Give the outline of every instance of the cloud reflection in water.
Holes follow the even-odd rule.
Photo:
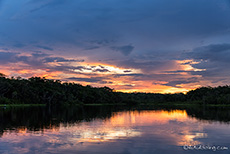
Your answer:
[[[104,120],[97,118],[91,121],[84,121],[79,123],[69,124],[63,124],[61,123],[59,127],[53,127],[37,132],[32,132],[23,127],[13,131],[5,131],[3,135],[0,139],[0,150],[1,153],[7,151],[11,153],[37,153],[38,151],[42,153],[74,153],[78,152],[83,153],[95,153],[93,152],[105,153],[109,151],[120,153],[127,151],[131,153],[138,153],[141,151],[144,153],[149,153],[149,151],[165,151],[169,150],[178,152],[179,148],[184,145],[195,145],[207,143],[212,143],[213,139],[215,139],[214,132],[218,135],[218,131],[227,132],[229,129],[229,125],[214,123],[207,123],[188,116],[186,110],[173,110],[169,111],[161,110],[146,110],[142,111],[125,111],[113,113],[112,117]]]

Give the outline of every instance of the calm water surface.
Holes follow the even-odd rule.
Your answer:
[[[107,106],[108,107],[91,107],[74,107],[67,109],[51,109],[43,107],[10,108],[6,109],[0,109],[0,153],[5,154],[16,154],[26,153],[30,154],[39,153],[43,154],[47,153],[52,154],[73,154],[96,153],[100,154],[107,153],[138,154],[179,153],[221,153],[230,154],[230,116],[229,109],[223,108],[202,108],[200,107],[192,109],[188,108],[164,108],[144,107],[134,108]],[[189,145],[203,145],[210,149],[197,150],[187,149]],[[218,146],[224,149],[215,150]]]

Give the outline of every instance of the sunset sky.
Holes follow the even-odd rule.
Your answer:
[[[163,93],[184,92],[202,86],[214,86],[230,84],[230,0],[0,0],[0,72],[5,74],[9,77],[14,76],[20,76],[26,78],[34,76],[38,76],[65,81],[79,83],[85,85],[91,85],[97,87],[107,86],[119,91],[130,92],[155,92]]]

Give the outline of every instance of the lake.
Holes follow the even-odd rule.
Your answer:
[[[22,107],[0,108],[0,154],[33,154],[37,153],[46,154],[105,154],[109,153],[124,154],[164,154],[173,153],[177,154],[198,153],[217,153],[230,154],[230,115],[229,108],[225,107],[206,107],[202,106],[196,107],[165,107],[143,106],[136,107],[116,106],[84,106],[80,107],[59,108],[37,107]]]

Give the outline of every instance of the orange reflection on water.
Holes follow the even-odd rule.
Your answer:
[[[171,120],[175,120],[183,122],[187,119],[187,114],[185,110],[178,110],[166,111],[160,110],[162,111],[130,111],[120,112],[114,113],[112,117],[106,120],[102,121],[96,121],[91,125],[88,124],[90,123],[83,123],[74,126],[68,127],[68,131],[69,131],[73,132],[74,136],[78,136],[74,140],[78,142],[104,142],[113,140],[117,139],[128,138],[133,137],[140,136],[144,133],[141,130],[137,129],[133,129],[133,127],[142,126],[150,126],[156,124],[166,124]],[[66,129],[62,129],[62,131],[66,131]]]
[[[43,137],[43,142],[54,143],[58,143],[67,142],[72,144],[70,145],[76,146],[80,143],[87,143],[112,142],[118,139],[123,139],[139,137],[157,138],[168,141],[171,144],[181,146],[186,145],[197,144],[201,143],[193,139],[199,138],[203,138],[207,136],[207,134],[203,133],[203,126],[198,124],[194,126],[195,119],[189,118],[185,110],[173,110],[169,111],[163,110],[149,110],[139,111],[126,111],[113,113],[112,117],[105,120],[99,119],[95,119],[91,121],[87,122],[82,122],[68,125],[64,124],[53,126],[54,125],[47,126],[41,131],[40,135],[27,130],[27,128],[19,128],[14,132],[5,132],[1,138],[11,141],[14,140],[14,142],[21,142],[33,136],[38,136]]]
[[[138,125],[142,124],[147,125],[154,123],[166,123],[170,120],[175,119],[179,121],[185,121],[183,120],[187,119],[187,114],[185,110],[176,110],[168,111],[161,110],[157,111],[138,111],[124,112],[120,112],[116,113],[110,118],[109,125],[117,126],[118,125],[128,125],[133,124]]]
[[[22,129],[18,129],[18,133],[21,134],[26,134],[27,132],[27,128],[20,128]]]

